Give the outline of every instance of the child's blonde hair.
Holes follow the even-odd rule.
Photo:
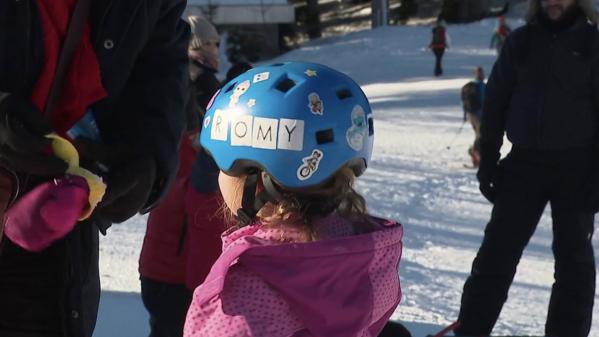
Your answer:
[[[336,211],[340,216],[354,220],[363,220],[367,214],[367,208],[365,200],[354,188],[355,174],[351,168],[345,166],[340,169],[325,183],[316,187],[312,187],[302,190],[288,190],[280,186],[276,186],[282,196],[279,200],[266,203],[256,215],[256,220],[267,226],[282,225],[289,225],[301,228],[306,237],[307,242],[317,240],[317,235],[313,225],[315,219],[324,217]],[[366,232],[372,230],[369,228],[356,228],[360,232]],[[229,219],[233,219],[231,211],[227,211],[225,216]],[[235,192],[240,195],[244,192],[240,190]]]

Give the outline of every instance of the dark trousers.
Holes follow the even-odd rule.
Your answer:
[[[95,327],[100,295],[100,289],[98,265],[98,228],[89,222],[82,222],[68,235],[40,253],[27,252],[13,243],[5,236],[0,243],[0,336],[23,337],[91,337]]]
[[[435,76],[439,76],[443,74],[442,63],[442,58],[444,54],[445,49],[443,48],[434,48],[433,51],[435,58],[435,65],[434,74]]]
[[[456,335],[486,336],[490,334],[505,301],[523,251],[533,234],[547,203],[551,205],[553,225],[553,241],[552,248],[555,260],[555,272],[546,325],[546,335],[552,337],[586,337],[590,330],[595,289],[595,268],[594,253],[591,240],[594,229],[594,214],[581,210],[582,187],[587,181],[590,169],[590,153],[586,150],[557,155],[514,149],[500,165],[501,170],[497,196],[490,221],[486,227],[483,242],[473,263],[471,274],[464,286],[459,317],[461,325],[456,331]]]
[[[142,276],[141,281],[141,290],[143,303],[150,315],[150,337],[181,337],[183,334],[183,329],[187,312],[192,299],[192,291],[186,288],[184,284],[169,284],[150,279]]]

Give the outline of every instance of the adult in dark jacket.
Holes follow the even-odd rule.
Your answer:
[[[188,51],[189,55],[191,88],[186,108],[187,112],[187,128],[179,148],[180,166],[173,184],[163,202],[150,213],[139,263],[142,297],[144,304],[150,315],[150,337],[181,337],[183,333],[183,326],[193,291],[204,279],[221,251],[220,235],[225,228],[218,210],[222,204],[217,183],[218,169],[212,159],[207,153],[198,147],[197,137],[200,129],[199,127],[209,101],[221,86],[215,75],[219,64],[218,54],[220,38],[216,29],[205,17],[191,16],[189,20],[192,33]],[[196,180],[203,189],[199,191],[192,187],[191,176],[192,168],[198,176]]]
[[[5,237],[0,244],[0,336],[91,337],[95,325],[100,293],[98,265],[98,229],[105,230],[111,223],[123,221],[141,210],[149,209],[159,200],[175,174],[178,165],[177,148],[184,123],[183,108],[188,80],[186,49],[189,33],[188,26],[179,18],[186,5],[185,0],[121,1],[93,0],[86,29],[67,73],[62,93],[49,121],[42,114],[48,84],[52,82],[58,54],[76,0],[21,0],[0,2],[0,161],[3,182],[10,176],[13,188],[0,190],[0,201],[7,195],[22,196],[38,184],[64,174],[65,164],[45,152],[47,141],[41,136],[53,131],[65,136],[83,114],[95,117],[99,137],[92,141],[77,141],[83,166],[102,175],[108,187],[107,193],[90,220],[79,223],[68,235],[40,253],[27,252]],[[96,94],[92,96],[83,95],[93,90]],[[75,113],[68,109],[77,106]],[[82,79],[81,73],[90,75]]]
[[[461,325],[456,331],[456,335],[489,335],[500,313],[522,253],[534,231],[547,204],[551,204],[554,237],[552,247],[555,258],[555,274],[545,329],[546,336],[585,337],[590,330],[595,289],[595,263],[591,239],[594,231],[594,215],[599,208],[599,40],[593,3],[588,0],[531,0],[527,23],[509,36],[489,79],[482,120],[481,147],[481,164],[477,175],[482,194],[495,205],[481,246],[473,263],[471,274],[464,286],[459,319]],[[505,159],[499,161],[504,131],[514,146]]]

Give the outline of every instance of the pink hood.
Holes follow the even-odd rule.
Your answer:
[[[212,269],[205,282],[197,288],[186,321],[185,336],[246,336],[275,337],[294,336],[333,337],[376,336],[398,304],[401,296],[398,269],[402,246],[401,241],[403,233],[402,226],[396,223],[372,218],[381,228],[368,234],[351,235],[354,224],[334,214],[317,222],[316,227],[322,240],[316,242],[298,243],[286,243],[280,241],[295,241],[298,235],[293,230],[252,225],[227,234],[223,238],[223,253]]]

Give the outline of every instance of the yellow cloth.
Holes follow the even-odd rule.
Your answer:
[[[106,190],[106,186],[101,177],[79,166],[79,155],[75,147],[71,143],[70,141],[55,134],[50,134],[45,136],[52,140],[52,148],[55,155],[59,158],[65,161],[68,165],[67,174],[79,176],[85,179],[89,188],[88,207],[83,212],[79,220],[84,220],[88,218],[102,199]]]

